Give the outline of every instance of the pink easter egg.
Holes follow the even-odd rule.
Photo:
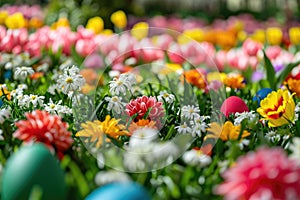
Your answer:
[[[245,102],[240,98],[236,96],[232,96],[228,98],[227,98],[223,103],[220,110],[227,118],[232,112],[232,114],[246,112],[244,111],[248,112],[249,110]]]

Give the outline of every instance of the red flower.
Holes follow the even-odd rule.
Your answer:
[[[282,149],[278,148],[269,149],[263,148],[255,152],[248,153],[247,155],[240,158],[235,165],[223,174],[226,182],[216,187],[216,193],[225,196],[225,199],[231,200],[246,199],[275,199],[279,200],[290,199],[300,199],[300,169],[294,161],[290,160]]]
[[[33,142],[40,142],[45,144],[51,151],[55,150],[59,157],[64,154],[62,153],[69,148],[73,142],[72,135],[71,137],[71,132],[67,131],[68,125],[66,122],[62,122],[61,118],[56,115],[51,115],[45,111],[36,110],[31,113],[25,113],[27,120],[22,120],[15,123],[18,129],[14,134],[14,138],[15,137],[28,143]]]
[[[149,112],[147,119],[150,119],[151,121],[155,121],[158,123],[159,119],[164,116],[164,110],[162,106],[162,102],[157,102],[156,98],[155,97],[151,97],[143,96],[129,102],[126,106],[126,110],[125,110],[128,116],[130,116],[130,117],[136,114],[138,114],[134,120],[136,123],[139,119],[143,119],[145,115],[145,114]],[[149,111],[147,110],[152,109]]]

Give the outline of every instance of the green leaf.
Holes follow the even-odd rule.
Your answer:
[[[278,84],[277,86],[279,87],[289,74],[292,70],[292,69],[300,64],[300,60],[294,63],[291,63],[286,66],[279,75],[276,82]]]
[[[274,68],[271,62],[267,56],[264,50],[263,49],[264,59],[264,66],[266,70],[267,79],[270,87],[271,88],[274,90],[276,90],[275,72]]]

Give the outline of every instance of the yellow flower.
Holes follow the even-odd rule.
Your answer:
[[[239,31],[237,35],[238,40],[241,41],[245,41],[247,38],[247,32],[243,31]]]
[[[16,13],[15,13],[9,16],[5,19],[5,25],[10,29],[15,29],[22,28],[26,27],[26,20],[23,15],[23,14],[18,12]]]
[[[296,45],[300,44],[300,28],[298,27],[293,27],[289,29],[289,37],[292,44]]]
[[[257,29],[251,36],[251,40],[252,39],[255,41],[263,43],[265,42],[265,31],[261,29]]]
[[[41,19],[34,17],[30,19],[29,23],[29,27],[31,28],[35,28],[36,29],[42,27],[43,23],[43,21]]]
[[[269,121],[268,125],[270,126],[268,127],[276,127],[288,124],[294,121],[295,115],[295,103],[292,97],[294,95],[289,95],[289,94],[288,90],[284,90],[280,89],[278,91],[274,91],[270,93],[269,93],[267,97],[261,101],[260,106],[257,110],[257,111],[264,119]]]
[[[59,18],[59,20],[51,25],[52,30],[53,29],[57,29],[59,27],[70,27],[70,24],[67,18],[63,17],[61,18]]]
[[[289,78],[286,83],[288,86],[289,90],[297,94],[295,95],[298,97],[300,97],[300,86],[299,88],[300,84],[300,80],[295,79],[291,78]]]
[[[5,23],[6,18],[9,16],[8,12],[6,11],[0,11],[0,25],[4,25]]]
[[[191,39],[195,40],[199,42],[202,42],[204,39],[204,34],[203,30],[199,28],[197,28],[193,29],[185,30],[182,35],[179,36],[177,40],[181,44],[187,43],[191,41]]]
[[[223,82],[224,82],[224,81],[227,76],[225,73],[221,72],[209,72],[206,77],[207,80],[210,84],[210,82],[218,80],[218,81]]]
[[[208,134],[204,139],[205,140],[209,138],[215,138],[215,139],[219,138],[223,141],[233,140],[237,140],[239,136],[241,130],[241,126],[234,126],[231,121],[226,121],[223,126],[222,126],[216,122],[213,122],[211,123],[209,128],[206,130],[212,134]],[[250,135],[249,131],[243,130],[241,137],[242,138],[244,138]]]
[[[168,74],[174,72],[178,72],[182,71],[182,66],[180,64],[172,63],[166,63],[164,67],[160,69],[159,73],[164,74]]]
[[[98,120],[94,120],[93,122],[89,121],[85,123],[82,123],[81,126],[84,129],[78,132],[77,132],[75,136],[80,137],[85,137],[90,138],[90,142],[96,142],[97,140],[96,147],[98,148],[103,144],[104,140],[104,134],[109,136],[111,138],[118,140],[120,135],[129,135],[129,133],[125,130],[125,126],[117,123],[121,120],[116,120],[115,118],[111,118],[108,114],[103,122],[102,122]]]
[[[280,28],[272,27],[271,27],[266,30],[267,40],[270,45],[280,45],[282,40],[282,36],[283,34]]]
[[[147,37],[149,28],[149,25],[145,22],[140,22],[136,24],[135,24],[131,30],[131,35],[135,37],[136,39],[140,40],[146,37]]]
[[[127,18],[125,13],[121,10],[115,12],[111,15],[111,19],[110,17],[112,23],[118,28],[120,29],[124,29],[126,27],[127,23]]]
[[[245,87],[244,78],[243,76],[239,74],[238,74],[233,73],[229,74],[225,77],[223,81],[226,86],[234,89],[238,89],[243,88]]]
[[[99,34],[102,30],[103,32],[104,24],[103,20],[102,18],[97,16],[97,17],[90,18],[87,23],[86,28],[87,29],[94,31],[95,34]]]
[[[4,85],[0,84],[0,89],[1,87],[0,92],[0,97],[5,96],[6,96],[7,101],[8,100],[11,100],[11,96],[10,92],[6,89],[7,88],[2,86]]]
[[[107,35],[112,35],[113,33],[114,32],[110,29],[104,29],[102,32],[102,34]]]

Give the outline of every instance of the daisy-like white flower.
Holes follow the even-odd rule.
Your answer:
[[[294,137],[291,144],[290,144],[289,148],[291,151],[292,152],[289,157],[294,160],[300,165],[300,138],[298,137]]]
[[[202,133],[206,132],[206,128],[208,128],[208,124],[205,121],[205,120],[211,118],[208,116],[202,116],[194,118],[194,120],[190,122],[192,126],[192,136],[195,137],[196,135],[200,137],[201,137]]]
[[[70,114],[72,113],[72,109],[69,108],[69,107],[61,105],[62,101],[61,100],[56,103],[56,105],[50,97],[48,104],[44,104],[45,108],[45,110],[51,114],[56,114],[62,117],[65,115],[63,114]]]
[[[84,87],[85,81],[85,80],[82,75],[79,74],[79,69],[75,66],[73,65],[72,67],[68,68],[65,69],[63,74],[58,76],[57,84],[58,88],[65,94],[67,94],[70,92],[75,92],[80,90],[83,85]]]
[[[34,70],[30,67],[23,66],[21,67],[17,67],[14,73],[14,75],[15,79],[24,80],[29,76],[33,74],[34,72]]]
[[[211,157],[202,152],[202,150],[200,149],[192,149],[184,153],[182,158],[184,162],[190,165],[202,167],[204,167],[210,164],[212,160]]]
[[[25,84],[19,84],[16,89],[12,90],[10,94],[11,94],[12,97],[15,97],[21,94],[22,95],[25,89],[26,91],[28,88],[29,87]]]
[[[3,124],[5,120],[9,118],[11,115],[11,111],[8,109],[1,109],[0,112],[0,124]]]
[[[28,107],[30,106],[30,103],[32,103],[34,107],[41,106],[43,105],[44,99],[46,97],[42,96],[40,96],[33,94],[29,94],[31,95],[24,95],[22,100],[21,101],[21,105]]]
[[[188,126],[186,122],[184,122],[184,123],[180,125],[175,127],[176,130],[177,128],[178,133],[183,134],[185,134],[192,133],[192,129]]]
[[[155,140],[158,136],[158,131],[155,129],[144,127],[145,128],[141,128],[134,131],[130,138],[129,145],[131,147],[139,146],[143,146],[148,144]]]
[[[275,131],[269,131],[269,132],[265,134],[266,139],[272,142],[279,141],[281,138],[280,134],[279,134]]]
[[[115,78],[111,81],[109,82],[110,92],[112,94],[119,95],[121,93],[125,94],[127,90],[131,91],[133,86],[136,82],[135,76],[134,75],[130,73],[125,73],[127,74],[121,74],[119,78]]]
[[[112,110],[118,114],[119,114],[123,111],[124,111],[126,103],[122,102],[122,97],[114,96],[112,97],[105,97],[105,100],[109,102],[107,108],[108,111]]]
[[[187,106],[183,106],[181,110],[181,116],[191,120],[195,118],[201,117],[200,116],[200,110],[198,106],[190,105],[185,105]]]
[[[172,94],[167,93],[167,91],[161,91],[159,96],[157,96],[158,101],[163,102],[163,99],[168,103],[170,104],[174,102],[175,98],[176,97]]]
[[[253,111],[248,112],[236,113],[235,112],[235,116],[236,118],[234,120],[234,125],[237,126],[241,124],[244,119],[245,121],[245,119],[249,121],[250,122],[252,122],[257,121],[258,117],[258,115]]]

